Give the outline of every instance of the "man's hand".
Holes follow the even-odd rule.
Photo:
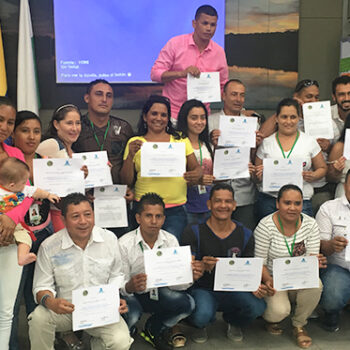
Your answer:
[[[85,165],[84,165],[80,168],[81,172],[82,170],[84,174],[84,179],[86,179],[88,175],[89,171],[88,173],[88,167]]]
[[[317,138],[317,141],[323,152],[327,152],[328,153],[330,149],[331,144],[329,140],[324,138]]]
[[[195,281],[202,277],[204,272],[204,265],[203,261],[194,260],[196,259],[194,258],[196,257],[192,256],[192,265],[193,277],[194,281]]]
[[[14,221],[9,217],[6,215],[0,215],[0,246],[6,246],[13,243],[14,238],[13,235],[16,225]]]
[[[346,158],[343,156],[341,157],[335,161],[334,161],[333,165],[334,169],[338,172],[341,172],[345,167]]]
[[[183,75],[183,77],[187,77],[187,75],[188,73],[197,78],[199,78],[201,73],[198,67],[194,66],[190,66],[188,67],[184,70],[182,71]]]
[[[337,236],[330,240],[331,246],[334,251],[338,253],[344,250],[344,248],[348,245],[348,241],[345,237],[339,236]]]
[[[276,292],[276,291],[273,286],[273,279],[271,278],[267,280],[264,283],[267,288],[267,296],[273,296]]]
[[[252,294],[258,298],[260,299],[268,295],[268,287],[264,284],[260,284],[260,285],[257,291],[253,292]]]
[[[142,292],[146,290],[147,275],[143,273],[141,273],[134,276],[126,283],[125,288],[128,293]]]
[[[48,196],[48,200],[53,203],[58,203],[60,201],[60,197],[55,194],[50,193]]]
[[[45,304],[47,308],[58,314],[71,314],[74,310],[74,305],[66,300],[62,298],[56,298],[50,297],[46,299]]]
[[[126,199],[127,203],[129,203],[133,201],[134,197],[134,192],[128,187],[127,186],[126,195],[123,197]]]
[[[263,165],[264,164],[255,166],[255,176],[257,179],[257,180],[261,182],[262,181],[263,173]]]
[[[200,182],[202,184],[200,185],[204,185],[207,186],[212,185],[212,184],[215,179],[216,178],[212,175],[206,174],[207,175],[203,175]]]
[[[119,313],[122,314],[127,313],[128,311],[128,306],[126,302],[126,300],[121,298],[120,300]]]
[[[216,257],[209,256],[205,256],[202,259],[203,264],[204,262],[204,270],[210,272],[213,270],[218,260]]]
[[[199,184],[203,174],[201,167],[197,167],[196,169],[188,171],[183,174],[183,176],[186,182],[192,184]]]
[[[217,147],[218,143],[218,139],[221,133],[222,132],[218,129],[214,129],[210,134],[210,140],[214,147]]]
[[[256,148],[258,148],[261,144],[264,138],[263,132],[262,134],[260,131],[256,131]]]

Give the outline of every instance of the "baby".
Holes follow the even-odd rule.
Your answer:
[[[35,187],[36,186],[25,186],[30,176],[30,169],[26,163],[16,158],[10,157],[0,162],[0,214],[6,213],[21,203],[26,197],[30,197],[34,199],[47,199],[54,203],[55,201],[59,201],[60,198],[56,195]],[[18,264],[22,266],[30,263],[36,261],[36,255],[30,252],[32,241],[28,231],[24,229],[22,225],[18,224],[15,229],[14,233],[14,237],[18,247]]]

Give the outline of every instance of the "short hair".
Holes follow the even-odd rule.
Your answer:
[[[216,191],[222,190],[226,190],[230,192],[231,192],[233,200],[234,198],[234,191],[231,185],[230,185],[226,183],[216,183],[211,189],[209,199],[212,199],[213,196]]]
[[[7,96],[0,96],[0,106],[3,105],[7,106],[11,106],[12,108],[16,110],[16,105],[12,102],[11,98],[10,100]]]
[[[279,202],[282,197],[284,192],[291,190],[298,191],[301,195],[302,199],[303,198],[303,194],[301,189],[296,185],[292,184],[288,184],[281,187],[278,192],[277,198],[277,202]]]
[[[28,178],[29,177],[30,169],[28,165],[24,162],[21,160],[14,157],[8,157],[0,162],[0,183],[3,184],[16,183],[24,178],[25,174]],[[26,172],[27,174],[24,173]]]
[[[279,115],[282,109],[282,107],[286,107],[291,106],[295,107],[296,110],[299,117],[301,114],[300,106],[299,104],[295,99],[289,98],[284,98],[279,102],[277,106],[276,111],[277,116]]]
[[[66,217],[69,205],[78,205],[83,202],[88,202],[92,210],[93,208],[91,201],[84,195],[84,194],[76,192],[72,193],[63,198],[61,202],[61,210],[62,216]]]
[[[334,96],[336,92],[336,87],[341,84],[348,85],[346,84],[350,84],[350,76],[346,75],[342,75],[335,78],[332,83],[332,92]]]
[[[298,93],[304,89],[305,88],[312,86],[317,86],[315,87],[319,88],[319,84],[317,80],[306,79],[299,81],[296,85],[295,90],[294,88],[294,93]]]
[[[137,213],[140,214],[145,210],[145,206],[148,205],[160,205],[163,209],[163,213],[165,209],[165,204],[161,196],[160,197],[157,193],[151,192],[150,192],[143,195],[140,200],[137,207]]]
[[[223,92],[226,92],[227,88],[230,83],[235,83],[240,84],[244,86],[245,86],[241,80],[237,79],[231,79],[229,80],[225,83],[223,88]]]
[[[202,13],[210,16],[214,16],[218,18],[218,14],[216,10],[213,6],[209,5],[201,5],[196,11],[195,16],[195,20],[199,20],[198,19]]]
[[[22,110],[24,111],[17,112],[16,117],[15,123],[14,130],[16,130],[16,128],[24,122],[28,120],[36,120],[39,122],[40,126],[41,127],[42,127],[42,123],[40,119],[36,114],[32,112],[27,110]]]
[[[97,79],[92,81],[87,85],[86,94],[90,94],[91,91],[94,86],[100,83],[105,84],[110,86],[113,91],[113,87],[112,86],[107,80],[103,79]]]

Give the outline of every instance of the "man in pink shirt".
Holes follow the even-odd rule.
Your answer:
[[[211,5],[203,5],[197,9],[192,25],[194,29],[194,33],[177,36],[170,39],[161,51],[151,70],[151,79],[154,81],[164,83],[163,95],[169,98],[171,102],[172,123],[177,123],[177,116],[181,106],[187,99],[187,75],[188,73],[196,77],[200,77],[200,72],[220,72],[221,90],[228,78],[228,72],[226,56],[223,48],[211,40],[215,33],[218,17],[217,11]]]

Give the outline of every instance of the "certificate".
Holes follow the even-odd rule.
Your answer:
[[[143,142],[141,149],[141,177],[183,177],[183,175],[186,171],[186,156],[185,143],[183,142],[172,143],[166,142]]]
[[[80,159],[72,159],[59,158],[55,159],[33,159],[33,174],[35,186],[56,194],[61,197],[64,197],[71,193],[76,192],[85,193],[84,178],[84,174],[82,170],[80,170],[83,165],[83,161]]]
[[[274,192],[278,191],[281,187],[287,184],[293,184],[297,186],[302,189],[303,187],[303,180],[302,176],[303,166],[303,161],[300,159],[280,159],[265,158],[263,161],[263,192]]]
[[[111,186],[105,186],[99,187],[94,189],[94,208],[95,222],[96,226],[99,226],[104,228],[117,227],[127,227],[128,225],[127,210],[125,197],[127,185],[113,185]]]
[[[302,107],[303,109],[303,113],[305,132],[308,135],[318,138],[333,139],[334,137],[332,122],[331,110],[330,101],[321,101],[319,102],[304,103]]]
[[[257,119],[259,119],[255,117],[237,116],[231,116],[221,115],[220,118],[220,125],[219,123],[220,135],[218,141],[218,145],[226,147],[234,146],[239,147],[247,147],[256,148],[256,141]]]
[[[74,305],[74,310],[72,316],[73,331],[91,328],[98,327],[119,322],[119,306],[120,302],[119,291],[119,287],[115,284],[110,284],[78,289],[72,291],[72,302]]]
[[[190,248],[190,246],[185,246],[179,247],[148,250],[144,250],[144,260],[145,272],[147,276],[147,288],[154,288],[179,285],[191,283],[193,282],[192,268],[191,264],[192,258]]]
[[[197,99],[203,102],[220,102],[221,100],[220,80],[220,76],[219,72],[201,72],[200,76],[199,78],[195,77],[190,74],[187,75],[187,99]]]
[[[216,180],[222,180],[242,178],[249,178],[250,175],[248,165],[250,157],[250,148],[244,147],[236,147],[234,148],[224,148],[215,150],[214,162],[213,169],[213,174]]]
[[[345,137],[344,146],[343,155],[348,161],[350,158],[350,129],[345,129]]]
[[[215,270],[214,291],[242,291],[253,292],[258,290],[262,278],[263,258],[219,258],[216,264]]]
[[[290,257],[274,259],[273,262],[273,281],[274,287],[277,291],[288,290],[292,290],[314,288],[319,288],[319,265],[317,256],[302,256],[300,257]]]
[[[96,152],[73,153],[73,158],[78,158],[83,159],[84,165],[88,166],[88,175],[85,181],[85,188],[91,188],[95,187],[102,186],[112,185],[112,181],[111,170],[107,163],[108,163],[108,157],[106,151],[100,151]]]

